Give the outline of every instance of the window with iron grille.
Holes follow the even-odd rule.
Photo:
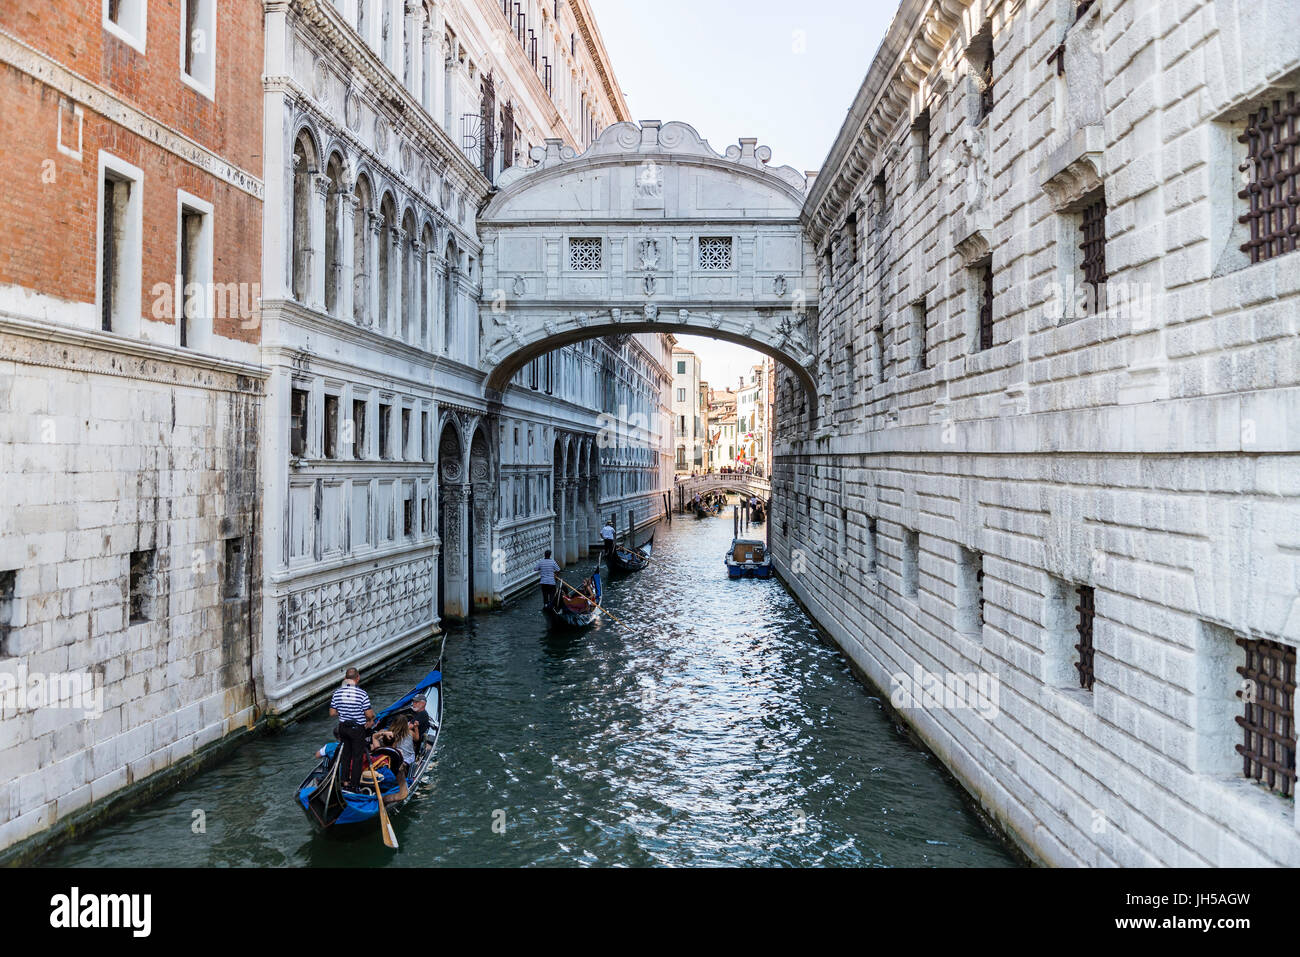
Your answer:
[[[1296,734],[1294,720],[1294,708],[1296,685],[1296,649],[1274,641],[1239,638],[1235,642],[1246,651],[1246,663],[1236,669],[1243,679],[1243,688],[1236,693],[1244,701],[1244,714],[1235,718],[1242,730],[1245,740],[1235,748],[1243,760],[1243,776],[1256,781],[1288,797],[1294,797],[1296,777]]]
[[[1300,194],[1300,105],[1293,91],[1248,115],[1244,131],[1238,140],[1246,145],[1246,157],[1241,169],[1247,185],[1238,193],[1238,197],[1249,202],[1249,210],[1238,218],[1249,227],[1249,238],[1239,247],[1256,263],[1296,250],[1300,235],[1300,222],[1297,218],[1297,198]]]
[[[602,267],[602,241],[599,237],[591,238],[582,238],[574,237],[569,239],[569,265],[571,270],[578,271],[599,271]]]
[[[308,415],[309,403],[309,394],[306,390],[293,389],[291,393],[290,449],[292,458],[300,458],[307,454],[309,427]]]
[[[994,296],[992,260],[990,255],[982,260],[973,267],[972,272],[976,282],[978,316],[977,329],[977,351],[989,350],[994,344],[994,321],[993,306]]]
[[[1094,586],[1079,585],[1076,590],[1077,603],[1074,608],[1078,613],[1078,622],[1076,629],[1080,640],[1074,647],[1078,654],[1078,659],[1075,664],[1079,679],[1080,687],[1092,692],[1094,684],[1094,652],[1093,639],[1095,604]]]
[[[703,270],[728,270],[732,268],[732,242],[731,237],[701,237],[699,241],[699,267]]]
[[[994,103],[994,78],[991,58],[980,79],[981,85],[978,119],[982,121],[991,114]]]
[[[1079,248],[1082,252],[1081,267],[1084,283],[1089,295],[1088,300],[1093,306],[1092,313],[1100,312],[1104,307],[1105,284],[1107,280],[1105,223],[1107,207],[1104,195],[1097,195],[1086,199],[1080,217],[1080,239]]]

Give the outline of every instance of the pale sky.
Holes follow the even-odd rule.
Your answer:
[[[718,153],[747,135],[772,148],[772,166],[790,165],[802,172],[819,168],[835,139],[898,4],[896,0],[662,0],[589,0],[633,119],[679,120],[692,124]],[[733,344],[700,337],[678,337],[702,359],[704,376],[712,387],[734,387],[737,377],[762,358],[755,352]]]

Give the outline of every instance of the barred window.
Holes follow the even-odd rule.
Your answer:
[[[699,241],[699,265],[702,270],[728,270],[732,268],[732,242],[731,237],[701,237]]]
[[[976,265],[973,271],[978,283],[978,308],[977,347],[979,351],[990,349],[994,344],[994,317],[993,313],[994,295],[992,259],[990,255]]]
[[[1296,735],[1294,721],[1294,706],[1296,686],[1296,649],[1273,641],[1237,638],[1237,644],[1246,651],[1246,664],[1236,669],[1243,679],[1243,688],[1236,693],[1244,701],[1244,714],[1236,717],[1236,722],[1243,729],[1244,741],[1235,749],[1243,759],[1243,775],[1289,797],[1294,796],[1296,777]]]
[[[570,269],[576,271],[599,271],[602,267],[602,239],[598,238],[569,238],[569,259]]]
[[[1078,602],[1074,609],[1080,614],[1076,628],[1080,641],[1074,646],[1078,653],[1078,659],[1075,664],[1081,688],[1092,692],[1094,684],[1094,656],[1093,633],[1095,606],[1095,595],[1093,586],[1079,585],[1076,590]]]
[[[1249,255],[1253,264],[1296,250],[1300,235],[1296,199],[1300,191],[1300,104],[1293,90],[1282,100],[1276,100],[1248,116],[1244,133],[1237,139],[1247,146],[1246,161],[1240,166],[1247,186],[1238,193],[1239,198],[1249,200],[1249,210],[1238,219],[1249,227],[1249,239],[1239,247]]]
[[[1105,223],[1107,207],[1104,195],[1097,195],[1087,201],[1080,218],[1080,240],[1079,247],[1082,252],[1081,266],[1085,285],[1091,287],[1096,313],[1104,308],[1103,292],[1107,280]]]

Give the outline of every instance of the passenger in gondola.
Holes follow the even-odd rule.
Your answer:
[[[424,741],[430,729],[433,724],[432,717],[427,708],[427,695],[418,693],[412,700],[412,710],[418,725],[418,741]]]
[[[402,711],[393,717],[386,728],[371,736],[371,752],[388,749],[398,756],[395,760],[390,756],[390,767],[397,781],[398,788],[397,793],[383,796],[386,804],[406,799],[408,794],[407,773],[414,767],[420,734],[418,721],[412,712]]]

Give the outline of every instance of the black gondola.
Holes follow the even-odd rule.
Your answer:
[[[631,549],[625,546],[617,546],[608,557],[608,565],[611,573],[629,573],[643,570],[648,566],[653,546],[653,534],[648,541],[636,549]]]
[[[602,595],[602,588],[599,561],[591,577],[595,600],[580,598],[560,585],[553,605],[543,607],[543,613],[553,628],[574,630],[588,628],[599,620],[601,612],[599,605]]]
[[[325,745],[325,755],[298,787],[296,794],[297,802],[315,826],[327,831],[339,826],[363,823],[374,819],[379,814],[378,801],[373,784],[364,784],[359,792],[344,787],[339,774],[340,748],[336,741]],[[417,694],[425,694],[431,718],[429,733],[421,743],[413,768],[407,772],[407,797],[386,804],[387,813],[394,813],[410,800],[431,766],[443,721],[442,650],[440,645],[437,666],[409,692],[376,716],[375,728],[384,727],[387,720],[409,706]],[[399,792],[396,780],[388,769],[380,770],[380,790],[386,796]]]

